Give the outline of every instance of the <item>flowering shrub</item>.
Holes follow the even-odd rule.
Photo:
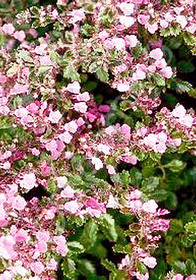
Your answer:
[[[0,280],[38,280],[73,279],[104,280],[108,279],[171,280],[196,280],[196,262],[195,249],[196,233],[195,196],[196,114],[193,107],[196,95],[195,83],[196,23],[194,0],[164,1],[134,0],[129,1],[91,0],[58,1],[20,0],[8,1],[2,0],[0,4],[0,183]]]

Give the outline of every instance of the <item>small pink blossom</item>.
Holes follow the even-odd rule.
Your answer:
[[[48,119],[49,119],[50,122],[54,124],[57,124],[62,117],[62,115],[58,110],[56,111],[51,111]]]
[[[130,84],[127,82],[121,82],[117,84],[117,90],[120,92],[124,92],[129,91],[130,87]]]
[[[149,33],[154,34],[158,29],[158,24],[157,23],[151,24],[148,23],[147,26],[147,30],[148,28]]]
[[[80,207],[80,205],[77,200],[73,200],[73,201],[68,202],[64,204],[64,210],[70,212],[71,214],[75,214],[79,211]]]
[[[112,175],[116,173],[115,169],[112,165],[108,165],[106,166],[109,174]]]
[[[150,268],[154,268],[157,264],[156,258],[152,257],[144,257],[146,258],[142,259],[142,261],[146,266]]]
[[[86,113],[88,108],[88,107],[85,102],[79,102],[74,104],[74,109],[78,112],[82,113]]]
[[[149,56],[150,57],[156,60],[158,60],[162,59],[163,55],[163,53],[161,49],[159,48],[155,48],[157,49],[152,49],[154,50],[150,51]]]
[[[173,280],[183,280],[184,278],[185,277],[181,274],[179,274],[175,275],[172,279]]]
[[[26,36],[24,31],[22,30],[20,31],[16,31],[14,34],[14,38],[21,42],[23,42],[24,41]]]
[[[136,46],[138,43],[139,42],[136,36],[134,35],[126,35],[125,38],[126,45],[131,48],[137,47]]]
[[[107,205],[106,204],[106,208],[118,209],[119,208],[119,204],[112,194],[110,194]]]
[[[114,45],[117,50],[121,50],[125,49],[125,43],[124,39],[115,37],[115,39],[114,37],[112,41]]]
[[[119,22],[124,26],[127,28],[131,27],[135,22],[135,18],[130,16],[120,16],[119,18]]]
[[[32,263],[30,267],[31,267],[31,269],[34,273],[39,275],[43,273],[45,269],[45,268],[42,262],[38,261],[33,263]]]
[[[103,164],[101,160],[100,159],[96,157],[92,157],[92,164],[95,165],[95,169],[98,170],[102,169],[103,168]]]
[[[173,73],[172,68],[170,66],[166,66],[168,67],[164,67],[160,72],[162,76],[163,74],[163,77],[168,78],[168,79],[172,77]]]
[[[68,144],[70,143],[73,137],[68,131],[65,131],[65,132],[59,135],[58,138],[65,143]]]
[[[23,178],[20,182],[20,187],[24,188],[28,190],[29,190],[37,186],[36,181],[36,177],[34,173],[28,173],[30,174],[25,174]]]
[[[80,92],[81,87],[80,86],[79,82],[75,82],[77,81],[74,82],[69,84],[68,85],[66,88],[66,90],[72,93],[79,94]]]
[[[139,23],[143,25],[147,24],[150,18],[150,16],[148,15],[141,14],[137,16],[139,17],[137,19]]]
[[[61,191],[60,196],[64,198],[73,198],[75,193],[75,191],[69,186],[68,186],[63,190]]]
[[[82,101],[86,102],[90,100],[90,96],[88,92],[83,92],[85,93],[78,94],[76,97],[77,101]]]
[[[40,155],[40,151],[38,149],[34,148],[31,150],[31,151],[33,155],[38,156]]]
[[[12,207],[17,210],[20,211],[24,210],[25,206],[26,208],[27,203],[24,198],[19,195],[15,197],[12,203]]]
[[[188,23],[185,16],[181,15],[179,15],[176,17],[176,21],[180,24],[181,28],[185,28],[185,27],[187,24]]]
[[[12,25],[14,24],[9,23],[8,24],[4,24],[2,28],[3,32],[9,35],[12,35],[14,33],[15,29],[16,28]]]
[[[150,200],[149,201],[144,203],[142,207],[143,211],[147,212],[148,213],[155,213],[158,207],[157,203],[152,199]]]
[[[132,14],[134,10],[134,4],[132,3],[127,3],[123,2],[118,5],[118,6],[120,9],[124,14],[124,15],[128,16]]]

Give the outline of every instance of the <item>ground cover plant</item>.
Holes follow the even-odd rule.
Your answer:
[[[196,53],[196,4],[194,0],[121,0],[56,0],[1,0],[0,5],[0,280],[70,280],[126,280],[131,279],[148,280],[196,280],[196,217],[195,208],[196,186],[196,115],[195,111],[196,85],[195,57]]]

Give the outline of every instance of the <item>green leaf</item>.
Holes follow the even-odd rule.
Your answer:
[[[75,69],[71,66],[67,66],[67,67],[63,69],[63,77],[67,79],[70,79],[72,81],[77,81],[81,82],[80,75],[76,70],[77,69]]]
[[[70,251],[71,249],[71,254],[80,254],[84,252],[85,250],[84,246],[79,242],[77,241],[70,241],[72,242],[68,242],[67,244],[69,248]]]
[[[117,232],[115,226],[115,221],[111,215],[107,214],[106,214],[102,216],[101,217],[98,222],[99,222],[99,224],[104,235],[108,240],[116,242],[118,237]]]
[[[169,169],[171,171],[175,173],[182,171],[186,166],[186,163],[185,163],[180,160],[175,159],[173,160],[169,163],[163,166]]]
[[[159,177],[151,177],[144,179],[142,182],[142,190],[145,192],[151,192],[155,190],[159,185],[159,179],[160,181]]]
[[[95,243],[97,239],[98,226],[95,221],[91,220],[90,220],[85,224],[83,232],[80,238],[80,241],[85,248],[88,249],[92,247]]]
[[[192,222],[190,222],[185,225],[185,231],[189,233],[195,233],[196,235],[196,221]]]
[[[107,259],[102,259],[101,262],[102,265],[109,271],[113,272],[117,270],[116,266],[115,265],[112,261],[110,261]]]
[[[67,277],[67,278],[72,280],[75,279],[76,266],[74,261],[73,260],[69,258],[65,258],[63,261],[62,265],[61,263],[61,268],[63,272],[63,275]]]
[[[187,32],[185,32],[183,33],[183,37],[185,44],[187,44],[188,46],[195,47],[196,45],[196,36],[191,33]]]
[[[89,72],[92,73],[96,73],[94,72],[98,71],[99,66],[98,66],[96,61],[94,62],[92,62],[89,67]]]
[[[108,82],[109,80],[109,76],[108,72],[103,69],[104,68],[99,68],[96,72],[97,78],[102,82]]]

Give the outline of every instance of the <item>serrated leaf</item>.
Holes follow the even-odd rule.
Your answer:
[[[104,235],[108,240],[113,241],[117,241],[117,236],[118,238],[117,232],[115,226],[115,222],[114,218],[110,215],[108,214],[106,214],[102,216],[101,217],[99,221],[99,224],[103,233],[104,233]]]
[[[101,262],[102,265],[109,271],[113,272],[117,270],[116,266],[115,265],[112,261],[110,261],[107,259],[102,259]]]
[[[184,42],[189,46],[196,46],[196,36],[193,34],[188,32],[184,32],[183,35]]]
[[[104,68],[99,68],[96,72],[97,78],[102,82],[108,82],[109,80],[109,76],[108,72],[103,69]]]
[[[192,222],[190,222],[185,225],[185,231],[189,233],[195,233],[196,235],[196,221]]]
[[[67,79],[70,79],[72,81],[77,81],[81,82],[80,75],[73,67],[67,66],[68,67],[64,68],[63,73],[63,77]]]
[[[67,278],[72,280],[75,279],[75,275],[76,267],[75,263],[72,259],[68,258],[66,258],[61,265],[61,268],[63,272],[63,275],[67,277]]]
[[[71,253],[78,254],[80,254],[84,252],[85,250],[84,246],[79,242],[77,241],[71,241],[67,243],[67,244],[69,248],[70,251],[71,249]]]
[[[95,221],[91,220],[85,224],[83,232],[80,238],[80,241],[85,248],[87,249],[94,246],[95,243],[97,239],[98,226]]]
[[[175,159],[173,160],[169,163],[163,166],[169,169],[171,171],[175,173],[182,171],[186,166],[186,163],[185,163],[180,160]]]

